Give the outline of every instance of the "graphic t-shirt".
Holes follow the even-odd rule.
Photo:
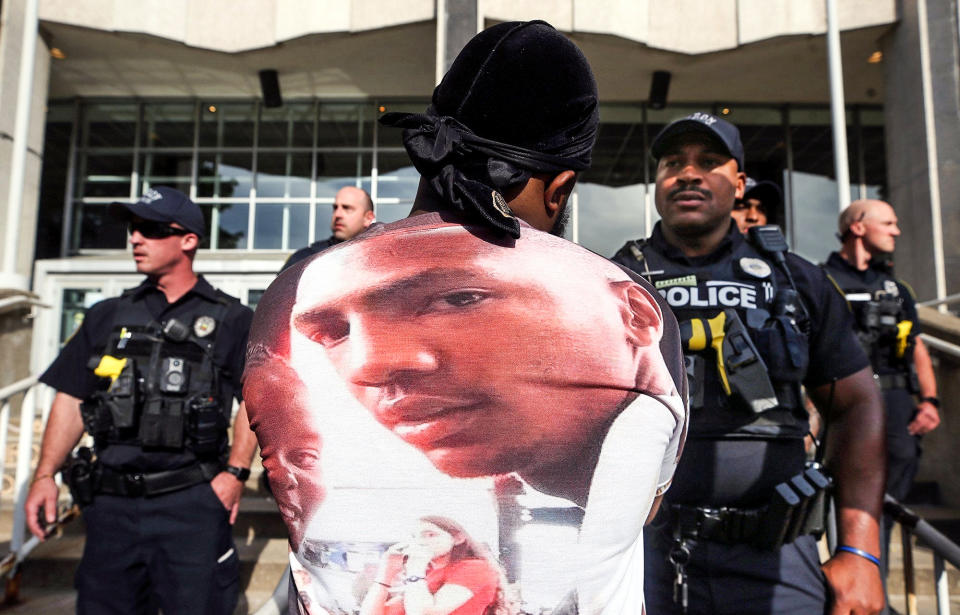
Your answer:
[[[385,614],[403,602],[406,615],[424,600],[456,614],[469,603],[488,613],[543,612],[571,602],[579,613],[628,614],[641,612],[643,568],[641,529],[653,501],[670,483],[686,432],[686,407],[676,383],[683,382],[677,345],[676,322],[662,310],[655,291],[614,264],[574,244],[523,225],[520,239],[497,240],[486,231],[431,214],[373,227],[356,239],[320,253],[282,273],[262,298],[252,327],[244,394],[275,497],[290,532],[295,604],[302,613]],[[463,561],[482,562],[496,582],[495,592],[473,582],[441,584],[426,574],[429,593],[411,594],[423,573]]]

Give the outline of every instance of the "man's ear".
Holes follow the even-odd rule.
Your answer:
[[[856,237],[863,237],[865,234],[865,225],[862,220],[858,220],[850,224],[849,233]]]
[[[552,219],[563,210],[563,206],[573,189],[577,179],[575,171],[567,170],[558,174],[551,180],[545,186],[543,198],[544,200],[544,205],[547,215]]]
[[[363,216],[363,220],[364,228],[370,226],[375,220],[375,214],[373,210],[367,210]]]
[[[636,347],[641,348],[659,344],[662,333],[662,317],[654,299],[638,284],[632,281],[610,282],[613,292],[621,299],[621,306],[620,310],[628,342]]]
[[[184,252],[188,252],[197,250],[199,246],[199,238],[197,234],[192,233],[188,233],[185,235],[181,236],[181,248]]]
[[[743,199],[745,193],[746,177],[748,176],[743,172],[741,171],[737,173],[737,178],[735,190],[735,199]]]

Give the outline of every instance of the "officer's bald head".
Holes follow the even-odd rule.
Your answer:
[[[861,199],[852,202],[848,207],[841,212],[838,221],[838,231],[841,238],[845,238],[849,232],[852,225],[865,220],[878,217],[892,212],[893,208],[887,203],[881,200],[873,199]]]

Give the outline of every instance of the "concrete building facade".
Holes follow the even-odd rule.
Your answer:
[[[812,260],[822,260],[837,243],[832,235],[838,210],[832,153],[825,3],[800,0],[355,0],[4,0],[0,5],[0,163],[0,215],[4,253],[0,297],[37,297],[51,308],[31,310],[22,302],[2,310],[2,385],[39,371],[49,362],[95,300],[117,293],[136,279],[122,229],[104,214],[108,202],[133,199],[150,185],[173,185],[190,194],[205,211],[211,232],[196,265],[215,284],[253,306],[289,252],[326,234],[333,195],[341,185],[361,185],[373,194],[379,220],[404,217],[415,194],[417,177],[405,157],[399,135],[379,128],[375,119],[384,111],[423,109],[437,80],[466,40],[480,28],[502,20],[544,18],[583,48],[597,76],[601,98],[601,128],[593,167],[578,184],[570,238],[608,256],[628,238],[646,236],[656,218],[650,191],[652,167],[645,150],[658,129],[673,119],[702,108],[723,115],[742,128],[749,175],[781,184],[787,200],[780,219],[794,248]],[[924,300],[960,292],[960,188],[957,170],[960,153],[959,0],[838,0],[852,198],[878,196],[892,201],[904,227],[896,265]],[[284,106],[267,109],[257,74],[263,69],[276,69]],[[653,71],[670,72],[665,109],[655,109],[648,100]],[[23,164],[12,164],[18,147]]]

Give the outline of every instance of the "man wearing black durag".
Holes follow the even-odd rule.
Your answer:
[[[328,462],[314,470],[326,486],[323,499],[293,551],[294,608],[306,612],[359,612],[366,615],[437,613],[511,613],[520,599],[527,611],[621,615],[642,614],[643,525],[671,480],[686,432],[686,387],[676,322],[648,282],[562,238],[568,200],[579,172],[588,168],[599,121],[595,80],[581,50],[547,23],[504,22],[477,35],[458,56],[423,114],[386,114],[381,123],[405,129],[404,144],[422,179],[410,218],[379,226],[284,271],[260,303],[289,301],[289,364],[307,387]],[[522,508],[545,495],[567,501],[557,505],[572,529],[536,539],[523,529]],[[255,402],[277,397],[261,390],[249,408],[272,479],[285,464],[268,453],[279,449],[269,425],[286,419],[285,409]],[[270,346],[277,329],[257,312],[250,343]],[[333,564],[364,559],[374,538],[381,543],[365,577]],[[265,385],[251,377],[245,388]],[[363,446],[341,446],[347,439]]]

